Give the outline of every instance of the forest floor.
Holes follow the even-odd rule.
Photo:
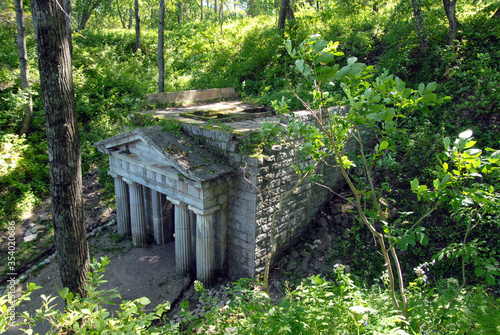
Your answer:
[[[194,315],[202,316],[206,310],[216,305],[221,307],[228,302],[229,296],[225,293],[230,285],[229,279],[217,278],[217,284],[207,291],[212,299],[202,299],[189,278],[178,276],[175,271],[174,243],[164,246],[151,245],[145,248],[133,248],[130,238],[120,238],[116,232],[115,213],[101,198],[102,194],[95,169],[84,177],[84,197],[87,232],[91,257],[109,257],[110,261],[104,277],[108,282],[102,285],[101,289],[117,288],[123,300],[132,300],[146,296],[152,301],[146,310],[151,310],[158,304],[166,300],[172,303],[172,309],[168,316],[174,321],[179,322],[180,301],[189,301],[189,308]],[[318,274],[330,275],[335,264],[346,263],[331,256],[344,230],[349,228],[352,220],[342,212],[342,204],[334,198],[317,217],[310,232],[299,240],[297,244],[285,253],[271,270],[270,279],[270,291],[272,299],[279,300],[284,296],[288,287],[292,287],[306,277]],[[54,244],[37,243],[32,245],[30,259],[18,272],[18,277],[25,275],[27,280],[18,284],[17,291],[25,290],[27,282],[33,282],[44,288],[34,292],[32,301],[18,308],[18,312],[27,310],[31,313],[41,306],[41,294],[58,296],[56,287],[62,288],[58,266],[54,259]],[[50,198],[25,219],[17,232],[18,240],[22,240],[30,226],[49,223],[50,216]],[[43,333],[51,327],[47,323],[36,327],[35,332]],[[119,303],[115,306],[105,306],[112,311],[119,311]],[[6,248],[2,248],[0,256],[6,256]],[[18,334],[19,330],[13,330],[5,334]],[[255,289],[262,289],[257,284]],[[43,239],[43,232],[39,240]],[[58,303],[63,303],[59,298]]]

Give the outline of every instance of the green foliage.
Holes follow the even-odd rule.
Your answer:
[[[212,301],[212,308],[205,311],[203,318],[196,318],[187,310],[188,304],[183,304],[183,325],[188,333],[192,332],[218,334],[234,333],[239,334],[380,334],[445,334],[465,332],[481,334],[494,333],[498,331],[499,320],[495,298],[490,296],[481,288],[474,288],[469,291],[460,291],[456,279],[443,280],[436,288],[432,288],[422,281],[412,282],[409,289],[409,303],[411,310],[407,319],[391,308],[389,291],[382,286],[362,287],[360,282],[344,271],[344,266],[338,265],[332,271],[333,280],[329,281],[318,275],[303,280],[294,288],[285,283],[287,295],[278,301],[273,301],[261,291],[259,282],[249,279],[241,279],[227,287],[224,293],[231,297],[230,302],[222,307],[217,306],[218,301]],[[210,299],[207,290],[195,283],[201,295],[200,299]]]

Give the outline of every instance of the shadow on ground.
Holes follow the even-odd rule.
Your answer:
[[[178,276],[175,271],[175,264],[174,243],[162,246],[152,245],[142,248],[135,248],[131,246],[131,242],[127,240],[116,243],[109,237],[114,235],[115,227],[111,227],[101,236],[89,240],[90,248],[95,257],[108,256],[111,263],[107,266],[104,278],[108,282],[101,285],[99,289],[108,289],[117,288],[122,300],[133,300],[145,296],[151,300],[151,304],[145,310],[150,311],[159,304],[165,301],[174,302],[190,284],[189,278]],[[42,304],[41,295],[47,295],[58,296],[56,287],[62,288],[58,264],[54,262],[40,270],[36,276],[31,275],[23,285],[23,291],[26,287],[26,283],[33,282],[44,288],[36,291],[32,295],[31,301],[26,302],[16,309],[16,315],[20,315],[24,311],[28,311],[32,316]],[[50,329],[50,325],[45,323],[36,325],[33,333],[46,334]],[[110,311],[115,311],[119,310],[120,299],[114,299],[117,304],[104,306]],[[22,334],[21,330],[17,328],[11,328],[4,334]],[[58,309],[63,309],[62,299],[58,297],[56,301]]]

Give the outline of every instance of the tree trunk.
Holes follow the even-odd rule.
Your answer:
[[[453,46],[455,42],[459,23],[457,18],[456,17],[456,13],[455,8],[456,4],[456,0],[443,0],[443,4],[446,15],[449,23],[449,27],[448,44],[451,46]]]
[[[64,13],[56,0],[31,0],[32,12],[38,55],[41,88],[43,96],[49,157],[52,205],[52,211],[57,258],[61,274],[62,284],[72,292],[85,296],[84,286],[89,269],[89,254],[84,223],[82,189],[80,140],[76,116],[70,53]]]
[[[133,24],[133,20],[134,14],[133,10],[130,6],[129,11],[129,16],[128,29],[131,29]]]
[[[254,8],[254,0],[249,0],[248,10],[247,15],[249,16],[253,16]]]
[[[134,0],[135,19],[135,23],[136,39],[135,51],[139,50],[141,48],[140,33],[140,23],[139,8],[139,4],[138,0]]]
[[[68,38],[69,42],[71,59],[72,59],[73,50],[72,39],[71,15],[71,11],[72,9],[71,4],[71,0],[63,0],[63,7],[65,12],[66,26],[66,31]]]
[[[124,16],[121,11],[120,8],[119,2],[117,0],[117,9],[120,21],[123,29],[126,29],[127,28]]]
[[[178,1],[177,4],[178,9],[177,14],[177,19],[179,25],[182,21],[182,2],[180,1]]]
[[[217,0],[214,0],[214,12],[216,18],[217,16]]]
[[[200,0],[201,12],[200,21],[203,21],[203,0]]]
[[[29,90],[30,86],[28,78],[27,55],[25,33],[25,26],[23,8],[22,0],[14,0],[15,5],[17,28],[17,44],[18,48],[21,85],[22,90],[27,93],[28,102],[23,105],[24,113],[19,132],[20,135],[27,133],[31,125],[33,115],[32,102],[32,97]]]
[[[423,54],[426,50],[427,50],[428,46],[427,40],[425,32],[425,28],[423,20],[421,13],[421,7],[420,0],[411,0],[413,9],[415,24],[416,34],[419,39],[420,49]]]
[[[159,9],[159,13],[158,36],[158,65],[159,69],[158,88],[158,93],[164,93],[164,79],[165,75],[164,56],[164,30],[165,8],[165,0],[160,0]]]
[[[284,28],[286,20],[290,21],[294,20],[294,15],[290,5],[290,0],[281,0],[281,1],[278,20],[278,29],[280,30]]]
[[[82,31],[85,30],[86,26],[87,23],[91,16],[91,15],[96,8],[100,5],[102,0],[87,1],[83,0],[85,4],[85,6],[82,11],[77,29],[78,31]]]

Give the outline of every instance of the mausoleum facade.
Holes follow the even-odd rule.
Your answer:
[[[276,146],[258,155],[249,155],[241,148],[247,143],[251,132],[258,131],[265,118],[230,122],[226,128],[207,126],[206,121],[183,120],[178,112],[176,117],[182,119],[182,131],[172,134],[158,126],[136,129],[96,143],[97,148],[109,156],[109,174],[114,177],[115,184],[118,234],[131,235],[134,246],[144,246],[150,243],[162,244],[175,243],[175,258],[177,271],[183,275],[191,275],[206,284],[212,283],[216,277],[227,275],[231,278],[252,277],[264,271],[265,258],[271,247],[271,220],[280,198],[294,186],[297,178],[292,166],[293,149]],[[282,204],[282,210],[276,221],[275,230],[276,256],[293,244],[308,228],[317,213],[331,196],[327,188],[337,189],[343,185],[339,169],[331,165],[325,165],[318,168],[323,177],[323,186],[308,181],[302,185]],[[267,118],[275,122],[287,122],[276,117]],[[307,112],[297,114],[304,119],[309,119]]]

